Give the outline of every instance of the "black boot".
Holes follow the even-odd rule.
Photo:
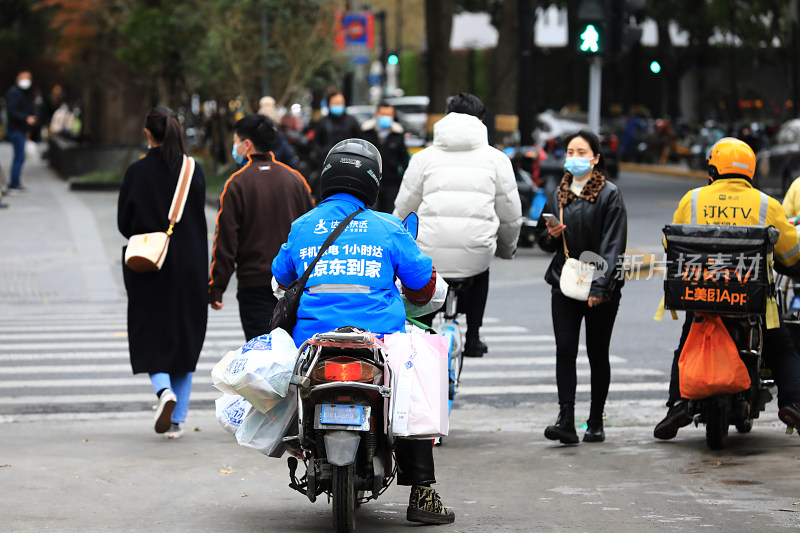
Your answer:
[[[587,421],[587,428],[583,440],[585,442],[602,442],[605,440],[605,436],[603,426],[603,408],[598,408],[593,405],[590,409],[590,415]]]
[[[557,421],[554,425],[550,425],[546,427],[544,434],[547,439],[554,440],[558,440],[563,444],[577,444],[579,441],[575,428],[574,421],[574,403],[565,403],[560,405],[560,410]]]
[[[589,418],[587,421],[587,428],[583,440],[585,442],[602,442],[605,440],[605,436],[603,426],[603,422],[602,418],[595,419]]]

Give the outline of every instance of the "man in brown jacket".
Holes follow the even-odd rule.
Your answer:
[[[293,221],[313,207],[313,202],[307,182],[299,172],[277,161],[269,150],[276,137],[276,129],[272,120],[265,116],[253,114],[242,118],[234,126],[232,154],[237,163],[247,163],[228,179],[221,195],[211,262],[209,288],[209,303],[214,310],[223,308],[222,296],[234,271],[237,275],[237,295],[241,322],[247,340],[269,332],[272,314],[277,301],[271,290],[271,264],[288,235]]]

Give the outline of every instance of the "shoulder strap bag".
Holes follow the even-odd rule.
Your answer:
[[[344,230],[355,216],[364,210],[361,208],[347,216],[329,235],[314,259],[300,278],[292,282],[285,292],[283,296],[277,303],[272,317],[271,326],[271,331],[279,328],[291,334],[296,324],[297,318],[297,310],[299,306],[299,302],[307,281],[317,262],[326,250]]]
[[[184,155],[180,176],[172,201],[169,212],[169,228],[164,232],[155,232],[143,234],[137,234],[130,237],[125,254],[125,263],[131,270],[141,273],[157,271],[162,267],[167,253],[169,242],[174,226],[181,220],[195,166],[195,162],[193,158]]]
[[[574,258],[570,258],[566,243],[566,236],[564,232],[562,236],[565,258],[565,263],[561,272],[559,286],[562,293],[568,297],[580,301],[588,301],[590,291],[594,273],[595,266],[589,263],[580,261]],[[560,219],[564,224],[563,211],[563,204],[560,209]]]

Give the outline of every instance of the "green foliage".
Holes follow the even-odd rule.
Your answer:
[[[400,55],[400,88],[402,88],[405,94],[411,95],[424,94],[425,89],[421,79],[421,67],[419,54],[414,51],[403,51]]]
[[[82,184],[115,184],[113,183],[121,184],[123,180],[123,175],[121,172],[105,171],[98,171],[85,174],[73,180]]]

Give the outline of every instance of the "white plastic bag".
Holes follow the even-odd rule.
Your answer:
[[[238,395],[230,394],[226,393],[215,401],[217,419],[225,430],[234,435],[247,415],[251,410],[251,404],[244,398]]]
[[[405,333],[394,333],[383,338],[388,352],[388,363],[392,369],[393,379],[393,403],[391,429],[395,437],[432,438],[447,435],[449,430],[448,411],[448,354],[446,337],[440,335]]]
[[[445,301],[448,289],[448,284],[441,276],[437,274],[434,295],[428,303],[422,306],[417,306],[410,302],[402,292],[402,285],[399,279],[396,281],[396,285],[400,291],[406,314],[407,317],[412,318],[423,316],[437,311],[441,308]]]
[[[282,329],[276,329],[272,333],[254,338],[237,350],[227,353],[212,370],[213,385],[222,392],[230,394],[237,394],[247,399],[254,408],[263,413],[272,407],[286,396],[297,355],[297,348],[291,336]]]
[[[283,437],[288,435],[295,429],[297,422],[297,399],[296,388],[292,387],[284,398],[279,401],[270,409],[264,413],[259,412],[253,409],[247,415],[235,433],[237,441],[240,445],[253,448],[267,456],[281,458],[287,446],[283,443]]]

